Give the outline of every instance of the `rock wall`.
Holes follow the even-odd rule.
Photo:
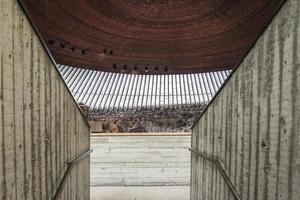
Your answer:
[[[144,109],[124,111],[94,111],[96,110],[89,111],[88,117],[90,121],[91,120],[101,121],[103,125],[103,131],[106,132],[116,133],[117,132],[187,132],[191,131],[191,127],[195,119],[201,112],[204,108],[204,105],[196,105],[194,106],[189,106],[174,108],[168,108]]]

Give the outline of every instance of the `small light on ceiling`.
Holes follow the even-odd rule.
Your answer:
[[[50,40],[49,38],[48,43],[52,45],[53,44],[55,43],[55,40],[51,39]]]

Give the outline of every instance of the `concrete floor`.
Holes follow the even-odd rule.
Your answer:
[[[141,186],[135,187],[131,186],[125,187],[110,187],[104,186],[106,187],[91,187],[91,200],[190,200],[190,186]]]

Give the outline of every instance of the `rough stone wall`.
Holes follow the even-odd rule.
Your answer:
[[[44,200],[52,198],[67,168],[67,162],[85,152],[89,147],[89,127],[63,81],[40,42],[16,0],[0,0],[0,126],[0,200]],[[72,171],[61,194],[61,199],[89,199],[89,159],[85,159],[76,166]]]
[[[123,111],[89,111],[88,117],[90,121],[91,120],[101,121],[103,125],[103,131],[112,133],[119,132],[191,132],[191,127],[195,119],[201,112],[204,108],[204,105],[197,106],[186,106],[175,108],[165,108],[143,109]]]
[[[192,148],[209,155],[218,157],[230,178],[240,194],[242,199],[257,200],[300,200],[300,194],[300,63],[300,0],[288,0],[245,58],[216,97],[205,111],[193,128],[192,141]],[[205,199],[209,200],[220,199],[224,200],[233,199],[219,172],[213,164],[193,153],[192,159],[191,200]]]

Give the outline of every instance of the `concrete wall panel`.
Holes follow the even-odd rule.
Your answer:
[[[224,168],[240,194],[242,199],[264,200],[284,199],[295,200],[300,198],[299,186],[300,182],[300,140],[300,37],[300,2],[296,0],[288,0],[245,58],[226,84],[194,126],[192,138],[192,148],[196,149],[209,155],[218,156]],[[193,154],[192,158],[191,199],[205,199],[209,200],[216,199],[233,199],[227,187],[214,166],[209,162]]]
[[[145,186],[149,185],[153,186],[166,185],[189,185],[190,175],[190,152],[187,150],[191,140],[190,136],[98,136],[91,138],[91,145],[94,150],[91,159],[91,186]]]
[[[0,118],[0,199],[51,199],[67,167],[67,162],[89,149],[89,127],[55,67],[48,56],[16,0],[0,0]],[[62,199],[89,199],[89,159],[86,159],[74,168],[62,193]]]

